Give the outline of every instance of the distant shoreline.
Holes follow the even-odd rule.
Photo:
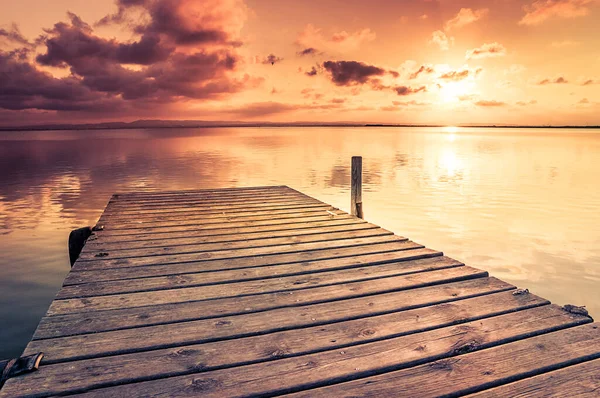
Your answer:
[[[303,127],[307,128],[318,127],[355,127],[408,128],[443,128],[447,127],[470,128],[485,128],[552,129],[600,129],[600,125],[589,126],[575,125],[520,125],[480,124],[466,125],[462,124],[456,125],[432,124],[425,125],[421,124],[391,124],[369,123],[272,123],[265,122],[257,123],[231,122],[215,122],[143,120],[132,122],[115,122],[91,124],[59,124],[20,126],[0,126],[0,131],[46,131],[69,130],[107,130],[140,129],[148,128],[159,129],[184,128],[262,128]]]

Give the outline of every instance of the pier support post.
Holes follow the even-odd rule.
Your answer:
[[[351,170],[351,214],[356,217],[363,218],[362,193],[362,157],[358,156],[352,157]]]

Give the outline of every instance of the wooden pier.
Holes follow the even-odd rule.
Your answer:
[[[78,393],[90,397],[210,397],[290,395],[294,397],[422,397],[470,395],[474,397],[543,397],[600,396],[600,328],[587,316],[571,312],[469,266],[285,186],[125,194],[114,195],[27,348],[24,354],[45,353],[39,370],[10,379],[0,391],[0,397],[73,395]],[[352,192],[357,214],[363,212],[360,192]]]

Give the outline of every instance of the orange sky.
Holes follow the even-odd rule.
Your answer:
[[[0,4],[0,124],[29,124],[41,122],[88,122],[145,118],[266,121],[287,122],[297,121],[411,123],[439,123],[600,124],[600,0],[498,0],[488,1],[318,0],[293,1],[241,0],[85,0],[22,0]]]

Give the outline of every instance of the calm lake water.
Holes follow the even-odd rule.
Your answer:
[[[0,132],[0,359],[20,354],[69,270],[67,240],[70,230],[95,223],[113,192],[277,185],[288,185],[342,209],[349,211],[350,156],[363,155],[364,183],[363,199],[366,219],[494,275],[560,304],[586,305],[593,316],[600,317],[600,130],[392,128],[318,128],[235,128],[33,132]]]

